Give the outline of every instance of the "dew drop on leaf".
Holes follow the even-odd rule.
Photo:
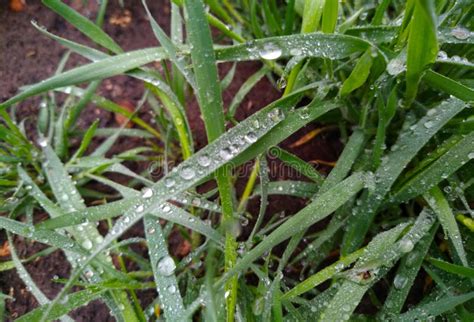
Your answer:
[[[164,257],[158,262],[157,269],[159,274],[165,276],[169,276],[173,274],[176,268],[176,265],[173,259],[168,255]]]
[[[183,167],[185,168],[181,169],[180,174],[181,177],[186,180],[190,180],[190,179],[194,178],[195,174],[195,170],[190,167]]]
[[[405,286],[407,282],[407,278],[403,275],[399,274],[397,274],[394,279],[393,284],[396,289],[400,289],[404,287]]]
[[[465,40],[469,38],[470,36],[470,31],[462,27],[455,27],[451,32],[452,35],[456,38],[460,40]]]
[[[282,55],[282,50],[276,46],[272,44],[266,44],[259,52],[259,56],[264,59],[269,60],[274,60],[278,58]]]
[[[87,249],[88,250],[92,249],[93,245],[91,241],[89,239],[85,239],[87,240],[84,240],[82,244],[83,248]]]
[[[203,167],[208,167],[211,163],[211,159],[206,155],[202,155],[197,158],[197,163]]]
[[[245,140],[249,143],[253,143],[257,141],[257,137],[254,132],[250,132],[246,134],[244,138],[245,138]]]
[[[231,150],[229,149],[231,148],[224,148],[219,151],[219,155],[222,159],[226,161],[231,159],[233,155]]]
[[[174,186],[175,184],[175,183],[174,179],[170,178],[166,178],[164,182],[165,186],[168,188],[170,188]]]
[[[142,191],[142,197],[145,199],[151,198],[153,195],[153,190],[151,188],[147,187],[145,187]]]
[[[400,246],[400,250],[404,253],[407,253],[413,250],[414,246],[413,242],[409,239],[405,239],[401,241],[399,245]]]
[[[434,125],[435,124],[431,121],[428,121],[424,123],[424,127],[428,129],[432,128]]]

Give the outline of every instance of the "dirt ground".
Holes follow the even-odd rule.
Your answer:
[[[54,74],[57,64],[66,50],[58,44],[43,36],[29,22],[35,20],[57,35],[89,45],[89,41],[60,17],[42,5],[40,1],[27,0],[27,5],[22,13],[8,10],[8,0],[0,0],[0,94],[0,102],[13,96],[21,86],[37,82]],[[125,0],[123,9],[118,5],[118,1],[110,1],[104,25],[106,31],[126,51],[158,45],[157,44],[140,1]],[[328,132],[295,149],[289,148],[290,144],[306,133],[316,128],[318,124],[311,124],[283,142],[282,146],[307,161],[318,159],[328,161],[335,161],[341,149],[337,131]],[[54,297],[62,287],[53,281],[53,277],[67,278],[70,268],[62,252],[57,251],[48,256],[27,264],[26,267],[41,290],[50,298]],[[17,301],[7,301],[7,319],[12,320],[30,311],[39,305],[23,284],[14,270],[0,272],[0,285],[1,291],[14,297]],[[143,85],[133,79],[123,76],[119,76],[103,81],[99,89],[99,94],[117,102],[137,103],[143,93]],[[281,95],[268,80],[262,80],[249,94],[238,109],[237,119],[242,120],[277,98]],[[71,316],[78,321],[114,321],[105,305],[96,301],[75,311]],[[228,105],[237,91],[245,80],[260,67],[259,63],[245,62],[238,65],[236,75],[232,83],[223,95],[224,103]],[[284,211],[287,216],[295,213],[305,205],[305,201],[297,198],[271,196],[267,216]],[[34,98],[19,104],[16,113],[17,119],[26,119],[26,127],[29,135],[34,140],[38,107],[38,98]],[[113,114],[99,109],[94,106],[88,106],[81,116],[79,123],[81,127],[85,127],[96,119],[100,118],[100,125],[110,127],[117,125]],[[197,104],[189,101],[187,110],[197,148],[206,144],[204,127]],[[167,30],[169,21],[169,8],[168,1],[148,1],[151,11],[157,21]],[[46,246],[16,237],[15,246],[20,257],[24,258],[41,250]],[[75,0],[66,2],[89,18],[93,19],[97,10],[96,1],[89,1],[85,7],[83,1]],[[156,295],[155,291],[151,290],[137,293],[143,306],[149,304]],[[141,144],[141,140],[126,138],[117,144],[124,150]],[[169,241],[172,254],[177,254],[182,239],[175,233]],[[88,62],[85,59],[73,54],[67,65],[68,69]],[[137,225],[127,233],[127,236],[143,236],[142,225]],[[249,208],[251,213],[258,213],[259,201],[250,202]],[[271,178],[281,180],[291,178],[289,174],[279,174],[275,171]],[[231,67],[228,63],[218,67],[222,76]],[[241,191],[246,179],[241,179],[237,184],[237,190]],[[3,231],[0,231],[0,246],[4,244],[6,237]],[[330,166],[321,166],[319,171],[326,173],[330,170]],[[146,250],[144,246],[135,250],[146,256]],[[146,107],[141,115],[145,120],[149,119]],[[36,215],[36,221],[47,216],[41,213]],[[278,168],[280,163],[276,161],[271,166]],[[8,257],[0,257],[0,261],[8,260]],[[131,165],[132,169],[138,165]]]

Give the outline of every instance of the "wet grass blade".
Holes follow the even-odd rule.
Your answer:
[[[383,308],[380,313],[381,317],[390,318],[400,314],[409,292],[412,287],[427,253],[433,241],[434,237],[439,225],[434,225],[430,232],[423,237],[413,250],[403,257],[401,261],[395,276],[394,282],[384,303]]]
[[[365,249],[361,249],[347,256],[340,259],[336,262],[326,267],[302,282],[298,284],[293,288],[284,294],[281,298],[283,300],[287,300],[302,294],[313,289],[317,286],[323,283],[333,277],[343,269],[349,266],[358,259],[363,253]]]
[[[275,51],[271,53],[278,58],[282,58],[294,56],[309,57],[319,57],[333,59],[340,59],[345,58],[354,53],[364,51],[370,47],[370,43],[360,38],[337,34],[310,33],[276,37],[270,37],[263,39],[258,39],[249,41],[244,44],[225,47],[216,50],[216,54],[218,61],[235,61],[256,60],[264,58],[269,46]],[[313,43],[318,43],[320,46],[309,46]]]
[[[363,189],[368,179],[365,174],[357,173],[348,178],[321,195],[310,204],[296,214],[280,226],[270,234],[260,243],[250,251],[236,264],[234,268],[225,275],[224,279],[228,278],[233,274],[240,272],[251,264],[255,260],[264,253],[271,250],[275,246],[281,242],[292,237],[294,235],[326,217],[336,210],[356,193]]]
[[[443,228],[452,242],[461,261],[464,266],[469,267],[469,265],[466,257],[466,253],[464,249],[462,237],[453,212],[448,202],[445,197],[440,188],[436,186],[429,191],[424,197],[425,199],[436,214]]]
[[[268,67],[262,67],[262,68],[249,77],[242,85],[234,96],[229,106],[228,111],[228,117],[234,117],[236,111],[243,99],[265,75],[268,71]]]
[[[474,90],[448,77],[433,71],[429,69],[425,74],[423,78],[429,85],[436,89],[443,91],[448,94],[452,95],[466,102],[470,102],[474,100]]]
[[[97,291],[86,290],[80,291],[68,295],[68,300],[64,303],[58,303],[54,305],[51,309],[49,313],[49,318],[53,320],[58,319],[72,311],[77,308],[87,304],[88,303],[99,298],[103,295],[103,291]],[[20,317],[15,321],[40,321],[43,315],[48,309],[48,303]]]
[[[177,68],[182,74],[194,90],[196,90],[196,85],[194,76],[187,66],[185,65],[185,61],[183,61],[183,57],[179,57],[177,49],[175,45],[172,41],[166,34],[153,17],[150,12],[147,5],[145,0],[142,0],[142,3],[145,8],[148,17],[154,34],[164,50],[166,51],[171,61]]]
[[[453,117],[465,108],[465,104],[459,100],[454,98],[443,102],[436,107],[433,111],[418,121],[408,132],[401,135],[395,145],[399,148],[391,151],[387,156],[386,162],[381,164],[375,174],[378,180],[374,191],[365,196],[360,206],[355,209],[356,213],[352,218],[347,231],[345,235],[342,249],[344,254],[352,253],[361,244],[376,213],[390,189],[392,185],[408,164],[428,141]]]
[[[472,152],[474,149],[474,133],[470,133],[463,138],[448,150],[448,151],[432,162],[399,188],[391,199],[391,202],[401,203],[423,194],[427,191],[447,178],[472,159]]]
[[[120,53],[123,51],[118,44],[111,38],[98,26],[62,2],[58,0],[43,0],[43,3],[48,7],[60,15],[79,30],[93,41],[115,53]]]
[[[428,258],[428,261],[435,266],[447,272],[458,275],[458,276],[470,278],[474,278],[474,269],[470,267],[461,266],[457,265],[434,258]]]
[[[453,309],[458,306],[474,298],[474,292],[464,294],[455,296],[449,295],[445,297],[426,304],[420,305],[419,307],[412,309],[405,313],[400,315],[392,321],[402,322],[403,321],[412,321],[420,319],[426,319],[429,317],[435,317],[443,313]]]
[[[212,142],[220,137],[225,131],[225,126],[224,111],[220,84],[218,76],[212,37],[204,9],[203,3],[199,0],[186,0],[185,5],[188,17],[186,24],[189,41],[192,47],[191,54],[197,89],[196,93],[206,130],[208,141]],[[230,180],[230,173],[228,168],[221,168],[216,173],[216,178],[221,202],[222,214],[221,224],[226,229],[225,244],[225,271],[229,270],[235,263],[237,255],[236,251],[237,243],[231,229],[234,220],[233,215],[234,210],[232,192],[232,186]],[[226,291],[230,293],[225,300],[227,312],[227,321],[232,322],[234,318],[237,299],[237,277],[233,277],[226,285]]]
[[[167,320],[174,320],[181,321],[184,315],[184,307],[183,302],[174,272],[176,265],[173,258],[169,254],[165,238],[162,231],[161,224],[153,217],[149,216],[145,216],[144,221],[150,261],[153,271],[157,289],[162,306],[164,310],[164,315]]]
[[[313,166],[291,153],[276,146],[271,148],[269,152],[270,152],[272,156],[276,157],[283,161],[287,165],[291,167],[313,181],[320,185],[324,182],[322,175],[313,167]]]
[[[114,56],[73,69],[52,77],[29,87],[15,96],[0,104],[0,110],[12,105],[27,98],[49,90],[72,85],[79,84],[97,79],[101,79],[117,75],[141,66],[156,60],[161,60],[167,56],[161,48],[149,48],[121,54]]]
[[[408,41],[407,53],[406,90],[406,104],[409,106],[416,96],[420,80],[427,67],[435,61],[438,51],[437,32],[434,3],[428,0],[421,0],[419,1],[414,1],[415,6],[412,18],[410,22],[410,31]],[[421,29],[425,32],[420,32]]]
[[[352,269],[344,273],[346,279],[343,281],[341,286],[337,288],[337,292],[325,307],[321,316],[321,321],[333,321],[339,317],[343,316],[349,318],[360,302],[363,296],[376,281],[383,277],[401,256],[412,250],[414,245],[418,243],[420,239],[428,233],[432,226],[434,221],[431,215],[431,212],[425,209],[418,217],[416,221],[408,232],[400,240],[399,237],[407,227],[407,223],[402,223],[388,231],[378,234],[367,246],[364,253]],[[368,273],[369,279],[361,278],[361,273]]]

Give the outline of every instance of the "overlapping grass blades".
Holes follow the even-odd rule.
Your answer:
[[[0,271],[16,267],[42,306],[23,316],[19,320],[68,319],[67,313],[98,298],[107,304],[118,321],[139,321],[157,314],[159,306],[166,320],[334,321],[342,319],[421,320],[440,315],[447,320],[471,318],[472,241],[468,233],[471,226],[474,144],[472,120],[472,31],[470,1],[441,2],[411,1],[404,3],[385,0],[379,5],[319,0],[291,0],[279,6],[277,1],[207,1],[209,12],[200,0],[175,1],[171,6],[171,34],[167,35],[144,4],[144,10],[160,46],[125,53],[101,28],[107,2],[102,2],[96,24],[58,0],[44,0],[45,4],[103,49],[96,49],[59,37],[34,24],[41,33],[92,62],[63,72],[69,53],[62,60],[56,74],[45,81],[25,87],[19,94],[0,104],[2,123],[0,129],[0,196],[10,196],[2,207],[10,217],[0,217],[0,227],[9,233],[52,246],[24,260],[14,254],[12,261],[0,263]],[[314,120],[338,130],[343,148],[333,169],[323,176],[293,144],[290,152],[278,144]],[[74,268],[59,295],[50,302],[27,275],[23,264],[57,249],[63,250]],[[102,79],[123,74],[144,82],[146,90],[137,110],[146,103],[153,108],[153,123],[94,93]],[[9,116],[5,109],[41,93],[47,106],[40,111],[38,150],[27,138],[22,121]],[[235,116],[244,98],[265,77],[275,82],[284,95],[239,123]],[[142,129],[100,128],[97,121],[84,131],[77,130],[77,119],[87,103],[124,116]],[[139,162],[155,160],[156,155],[182,162],[157,181],[150,174],[133,172],[122,163],[128,160]],[[208,145],[196,152],[187,114],[193,94],[197,98],[206,129]],[[226,110],[221,96],[238,75],[237,62],[255,59],[264,63],[240,86]],[[268,203],[274,195],[308,199],[297,214],[276,216]],[[296,180],[272,180],[266,155],[269,151],[303,178]],[[173,256],[167,241],[172,230],[191,243],[193,251],[181,260]],[[423,268],[435,282],[420,295],[414,308],[403,310],[412,303],[408,295]],[[242,194],[238,195],[232,169],[251,160],[256,162]],[[107,155],[120,136],[144,138],[143,145],[115,155]],[[159,293],[145,313],[134,290],[153,287]],[[146,239],[124,237],[127,230],[143,220]],[[390,283],[386,300],[380,299],[373,286],[384,277]],[[33,210],[37,207],[48,213],[50,218],[33,225]],[[237,237],[238,223],[251,218],[248,236]],[[128,248],[133,242],[148,246],[148,259]],[[200,195],[195,187],[215,179],[218,187]],[[99,193],[87,184],[93,180],[113,189],[112,193]],[[232,62],[231,70],[219,81],[217,63]],[[70,154],[68,141],[79,134],[83,136],[78,149]],[[260,199],[259,213],[249,212],[249,198]],[[359,304],[377,308],[376,315],[360,314]],[[111,180],[110,173],[128,177],[128,186]],[[124,258],[138,264],[137,272],[126,272]],[[63,109],[57,111],[56,94],[67,97]],[[100,235],[94,225],[107,223],[107,236]],[[105,141],[88,154],[96,138],[106,136]],[[163,73],[147,64],[159,60]],[[112,256],[121,264],[118,271],[109,261]],[[448,241],[437,238],[442,226]],[[209,31],[209,24],[221,33],[218,37]],[[83,196],[100,205],[85,205]],[[73,285],[85,288],[71,294]],[[89,82],[87,89],[77,86]]]

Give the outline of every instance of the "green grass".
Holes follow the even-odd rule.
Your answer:
[[[55,35],[34,23],[38,33],[68,48],[54,75],[36,84],[25,84],[18,94],[0,103],[0,224],[10,242],[11,258],[0,263],[0,273],[14,268],[40,306],[18,318],[27,321],[71,320],[70,312],[97,299],[104,303],[117,321],[176,320],[220,321],[451,320],[474,320],[473,268],[474,254],[473,220],[474,216],[474,46],[474,5],[467,1],[385,0],[381,1],[275,0],[176,1],[171,4],[170,35],[142,2],[156,41],[142,49],[126,52],[102,29],[108,1],[103,1],[93,22],[59,0],[43,0],[44,4],[95,44],[94,48]],[[327,176],[298,154],[298,143],[290,151],[280,143],[310,123],[338,129],[344,148]],[[25,264],[56,251],[62,251],[71,267],[70,277],[55,281],[63,286],[56,297],[49,299],[31,277]],[[134,113],[96,93],[103,79],[123,74],[143,82],[145,91]],[[282,92],[281,97],[240,122],[235,118],[243,100],[264,78]],[[137,127],[100,127],[98,121],[83,129],[77,123],[88,103],[126,118]],[[16,119],[17,105],[34,96],[40,97],[36,142],[31,142],[22,119]],[[241,61],[260,61],[262,66],[245,80],[227,107],[221,95],[231,83]],[[204,123],[208,144],[197,150],[187,111],[195,97]],[[268,207],[269,198],[291,196],[307,201],[296,213],[277,216],[281,210]],[[18,254],[12,241],[14,234],[49,247],[24,259]],[[163,175],[158,178],[151,172],[132,172],[125,161],[147,165],[162,160],[178,164],[171,170],[162,164]],[[272,180],[268,155],[301,176],[297,180]],[[169,246],[170,235],[176,233],[191,246],[190,253],[180,260]],[[235,168],[254,161],[242,194],[237,193]],[[137,137],[141,143],[120,153],[110,153],[120,137]],[[156,299],[147,307],[141,306],[137,290],[156,289]],[[71,52],[80,55],[90,62],[64,71]],[[145,231],[138,237],[125,237],[125,232],[141,221]],[[217,66],[225,61],[233,66],[220,80]],[[0,293],[0,315],[9,315],[4,303],[12,298]],[[150,109],[153,123],[140,118],[138,109]],[[138,243],[147,247],[147,256],[137,253],[131,246]],[[112,181],[110,173],[128,177],[127,184]],[[197,187],[211,181],[216,187],[204,193]],[[109,187],[108,193],[93,188],[92,181]],[[260,200],[258,211],[249,211],[251,200]],[[107,225],[106,235],[100,234],[96,226],[100,222]],[[48,213],[48,217],[37,223],[35,213]],[[134,262],[135,271],[126,271],[127,262]],[[161,70],[148,64],[160,60]]]

